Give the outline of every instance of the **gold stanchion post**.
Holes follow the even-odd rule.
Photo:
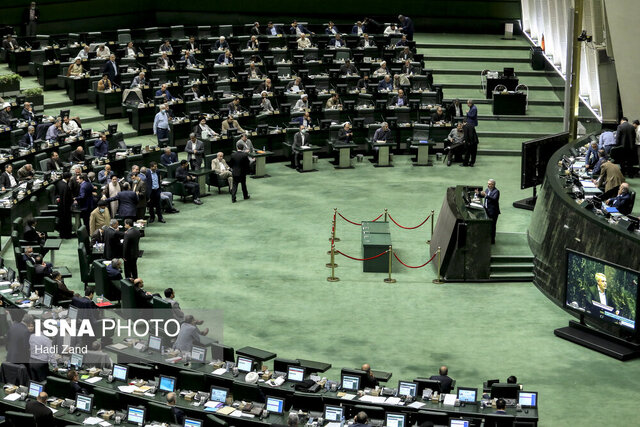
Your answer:
[[[340,239],[336,237],[337,216],[337,208],[334,208],[334,218],[333,222],[332,235],[330,239],[328,240],[331,240],[335,242],[340,241]]]
[[[384,212],[384,222],[388,222],[388,209],[385,209]]]
[[[438,272],[437,279],[433,280],[433,283],[436,284],[440,284],[444,283],[444,282],[441,277],[441,247],[438,247],[437,250],[438,268]]]
[[[332,282],[336,282],[340,280],[339,278],[335,276],[335,267],[337,267],[337,263],[336,265],[334,261],[335,259],[335,247],[336,246],[332,245],[331,252],[331,264],[327,264],[327,266],[331,266],[331,276],[327,277],[327,281]]]
[[[431,231],[430,238],[427,242],[427,244],[430,244],[433,236],[434,226],[434,210],[431,210]]]
[[[328,263],[327,262],[326,267],[334,269],[334,268],[338,266],[335,262],[335,247],[336,246],[332,245],[330,253],[331,257],[330,259],[330,263]]]
[[[384,279],[385,284],[386,283],[396,283],[396,280],[391,277],[392,273],[392,263],[393,253],[392,246],[389,246],[388,252],[389,260],[389,270],[388,268],[389,273],[389,277]]]

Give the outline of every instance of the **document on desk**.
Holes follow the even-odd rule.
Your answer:
[[[580,184],[581,184],[583,188],[596,188],[596,184],[589,180],[580,180]]]
[[[106,421],[102,421],[99,425],[103,427],[111,427],[112,425],[112,424]]]
[[[104,420],[98,417],[87,417],[83,422],[84,425],[97,425],[102,423],[103,421]]]
[[[445,394],[445,399],[444,397],[443,405],[454,406],[457,398],[458,397],[454,394]]]
[[[366,402],[382,404],[383,403],[388,399],[382,396],[375,396],[365,395],[360,398],[359,401]]]
[[[18,393],[12,393],[4,397],[4,400],[11,401],[15,401],[17,400],[22,396]]]
[[[220,408],[217,412],[223,415],[229,415],[236,411],[235,408],[234,408],[230,406],[225,406],[221,408]]]
[[[341,423],[333,422],[327,423],[325,427],[340,427],[341,425]]]
[[[6,288],[8,289],[4,289],[0,290],[0,293],[4,294],[9,293],[10,293],[14,290],[10,288]]]
[[[122,350],[127,348],[128,346],[125,345],[121,343],[117,343],[109,346],[109,347],[114,349],[117,350]]]
[[[133,393],[137,388],[136,386],[128,385],[124,386],[118,386],[118,390],[124,393]]]
[[[212,374],[217,375],[222,375],[227,372],[227,369],[225,368],[218,368],[212,372]]]
[[[242,412],[238,410],[235,410],[228,415],[232,417],[236,417],[238,418],[242,417]]]
[[[102,377],[98,376],[97,376],[86,379],[85,381],[92,384],[96,383],[102,380]]]
[[[398,405],[401,404],[401,398],[397,397],[389,397],[383,402],[386,404],[394,405]]]
[[[351,394],[344,394],[341,398],[341,399],[348,400],[353,400],[356,396],[357,395]]]
[[[408,407],[415,408],[415,409],[419,409],[424,406],[425,406],[425,403],[419,402],[414,402],[410,404],[409,403]]]

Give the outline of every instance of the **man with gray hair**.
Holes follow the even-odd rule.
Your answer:
[[[119,222],[115,219],[111,219],[109,225],[104,232],[104,241],[105,245],[104,250],[104,258],[109,259],[120,258],[122,255],[122,241],[124,237],[124,233],[119,230]]]
[[[385,142],[386,144],[391,137],[391,132],[389,126],[387,122],[382,122],[381,127],[376,130],[372,139],[372,143]],[[374,146],[374,155],[376,163],[378,162],[378,153],[380,147]]]
[[[189,140],[186,145],[185,150],[187,153],[187,159],[189,163],[192,170],[199,170],[204,156],[204,143],[196,138],[196,133],[190,133]]]
[[[287,422],[287,426],[290,427],[297,427],[299,423],[299,418],[297,413],[293,412],[291,412],[288,417]]]
[[[496,187],[496,181],[493,179],[488,179],[487,190],[481,191],[477,189],[475,192],[478,197],[484,198],[483,206],[484,206],[487,216],[492,220],[491,243],[495,245],[496,228],[498,217],[501,212],[499,206],[500,191]]]
[[[32,149],[35,148],[34,144],[35,138],[36,140],[35,133],[35,127],[33,126],[28,126],[28,128],[27,132],[20,141],[19,144],[20,148],[28,149]]]

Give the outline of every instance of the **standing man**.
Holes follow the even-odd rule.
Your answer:
[[[149,194],[148,207],[149,205],[149,217],[150,215],[149,223],[154,223],[157,210],[158,222],[165,223],[162,214],[162,210],[160,202],[160,196],[161,190],[160,185],[161,181],[157,169],[158,171],[157,162],[151,162],[150,166],[147,170],[145,183],[146,183]]]
[[[188,153],[187,158],[188,161],[192,170],[200,170],[204,154],[204,145],[202,141],[197,139],[195,133],[190,133],[189,140],[186,145],[185,150]]]
[[[474,127],[478,127],[477,108],[471,99],[470,98],[467,102],[467,107],[468,105],[469,109],[466,116],[466,122]]]
[[[158,143],[162,146],[161,140],[168,139],[169,133],[169,121],[168,108],[167,104],[161,104],[159,112],[155,116],[153,126],[153,131],[156,136],[157,134]]]
[[[25,36],[36,36],[37,32],[37,24],[40,15],[39,8],[36,7],[36,2],[31,2],[30,7],[26,9],[24,14],[25,30]]]
[[[112,83],[118,83],[120,80],[120,74],[118,71],[118,67],[116,63],[116,56],[112,53],[109,58],[105,63],[102,70],[103,74],[108,75],[109,79]]]
[[[56,183],[55,185],[58,202],[58,227],[61,239],[67,239],[72,237],[72,223],[71,208],[74,201],[71,189],[70,190],[69,182],[72,177],[71,172],[64,172],[61,180]]]
[[[408,40],[413,40],[414,28],[414,26],[412,20],[408,17],[399,14],[398,18],[400,23],[402,33],[406,35]]]
[[[145,180],[144,182],[139,174],[135,174],[131,176],[131,186],[132,190],[137,194],[138,198],[138,202],[136,212],[136,219],[144,219],[147,205],[147,199],[146,195],[147,193]]]
[[[301,148],[308,144],[308,137],[306,128],[304,125],[300,125],[300,130],[294,136],[293,143],[291,149],[292,149],[293,163],[297,171],[301,170],[300,160],[301,152],[302,154]]]
[[[139,230],[133,226],[133,222],[129,217],[125,221],[125,231],[123,241],[123,254],[125,274],[126,278],[138,278],[137,264],[137,260],[139,256],[139,243],[141,235]]]
[[[499,190],[495,186],[495,179],[489,179],[486,190],[482,191],[476,190],[476,194],[477,196],[485,199],[483,204],[488,217],[492,220],[491,243],[495,245],[496,228],[498,217],[500,213],[499,202],[500,194]]]
[[[466,166],[473,167],[476,159],[477,149],[479,141],[475,128],[476,127],[471,125],[467,122],[464,126],[463,133],[463,138],[465,146],[465,153],[464,160],[461,166],[466,167]]]
[[[122,257],[122,241],[124,237],[124,233],[119,230],[119,222],[115,219],[111,219],[109,225],[104,232],[104,241],[105,245],[104,250],[104,257],[108,260]]]
[[[623,147],[624,156],[621,160],[621,167],[622,171],[625,176],[631,176],[633,167],[636,162],[635,141],[636,143],[636,129],[629,123],[627,118],[623,117],[620,121],[616,134],[616,146]]]
[[[89,182],[86,174],[81,174],[76,177],[79,185],[79,192],[75,200],[81,212],[81,217],[87,230],[90,228],[90,215],[94,207],[94,186]]]
[[[248,154],[244,151],[244,144],[239,141],[236,145],[237,151],[232,154],[229,162],[232,169],[233,186],[232,189],[232,203],[236,203],[236,196],[238,184],[242,185],[243,196],[245,200],[250,199],[246,184],[246,177],[250,172],[250,162]]]

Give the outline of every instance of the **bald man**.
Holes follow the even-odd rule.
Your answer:
[[[453,380],[448,375],[448,367],[444,365],[439,368],[439,375],[434,375],[429,378],[431,380],[435,380],[440,381],[441,387],[441,393],[448,393],[451,391]]]
[[[166,397],[167,404],[171,409],[172,414],[173,414],[178,425],[183,425],[185,416],[184,412],[180,409],[176,407],[176,393],[169,392]]]
[[[367,373],[366,377],[363,380],[363,386],[366,388],[375,388],[379,384],[373,373],[372,374],[370,364],[366,363],[362,365],[361,370]]]
[[[50,426],[54,425],[54,421],[53,414],[52,410],[46,406],[48,395],[46,392],[40,392],[36,400],[29,400],[26,404],[25,413],[32,414],[34,415],[36,425],[41,426]]]

